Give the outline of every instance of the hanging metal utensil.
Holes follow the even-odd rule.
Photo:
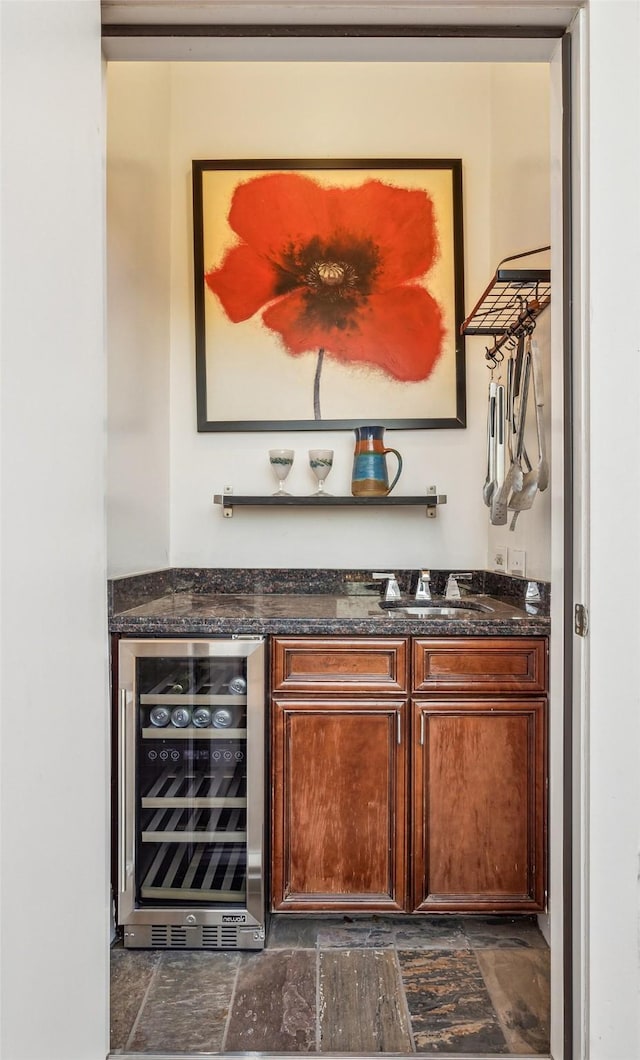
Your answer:
[[[539,460],[536,468],[531,470],[525,474],[522,489],[517,493],[513,495],[509,503],[509,507],[514,513],[510,526],[510,530],[514,530],[520,511],[531,509],[537,493],[548,486],[549,472],[545,452],[544,427],[542,417],[543,393],[541,363],[539,350],[537,342],[531,342],[532,369],[535,405]]]
[[[502,462],[500,482],[497,483],[492,495],[490,521],[492,525],[504,525],[507,520],[507,512],[508,490],[505,486],[505,464],[508,457],[509,467],[513,457],[512,441],[513,411],[513,391],[514,359],[510,358],[507,363],[507,382],[506,391],[502,386],[502,449],[501,456]]]
[[[506,509],[511,491],[511,483],[510,476],[513,463],[511,441],[511,432],[509,429],[506,433],[506,444],[509,450],[509,469],[498,488],[494,492],[491,503],[491,520],[492,526],[498,527],[503,526],[506,522]]]
[[[503,384],[499,383],[497,387],[496,398],[496,430],[495,453],[495,478],[496,488],[498,488],[503,484],[505,473],[505,434],[507,426],[506,419],[505,388]]]
[[[521,330],[518,335],[517,342],[517,351],[514,359],[513,374],[513,389],[511,401],[511,414],[510,421],[512,436],[512,450],[514,455],[517,451],[518,443],[520,415],[522,402],[520,394],[525,353],[526,337],[525,332]],[[515,490],[521,489],[522,481],[520,469],[520,461],[513,473],[512,485]]]
[[[531,345],[532,349],[534,388],[536,407],[536,417],[539,459],[538,468],[538,490],[542,492],[547,489],[549,482],[549,466],[546,454],[546,446],[543,411],[544,401],[544,383],[541,356],[537,340],[533,340]]]
[[[496,427],[496,400],[497,384],[491,379],[489,386],[487,417],[487,468],[486,479],[483,488],[483,501],[489,507],[495,487]]]
[[[512,405],[513,427],[514,434],[517,431],[516,410],[520,393],[522,378],[522,373],[525,350],[525,331],[520,331],[518,335],[517,344],[517,349],[514,362],[513,375],[513,396]]]
[[[523,457],[525,416],[530,374],[530,357],[524,354],[522,364],[522,388],[517,419],[517,434],[514,439],[513,431],[514,415],[512,401],[509,402],[509,414],[510,428],[508,437],[509,445],[510,462],[503,484],[493,497],[491,507],[491,521],[493,525],[504,525],[507,521],[507,515],[510,498],[522,483],[524,475],[522,470],[521,463]],[[513,375],[513,400],[516,396],[516,372],[519,368],[518,359],[521,344],[519,343]]]
[[[525,429],[531,366],[530,337],[526,337],[522,374],[522,387],[519,397],[519,402],[517,416],[517,434],[514,466],[512,475],[511,484],[513,492],[518,493],[523,489],[524,473],[522,466],[524,445],[524,433]]]

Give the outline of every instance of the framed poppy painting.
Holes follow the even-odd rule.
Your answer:
[[[460,428],[466,425],[464,338],[460,334],[463,310],[462,167],[460,159],[410,160],[291,160],[193,161],[193,180],[197,410],[199,431],[304,430],[352,428],[363,423],[376,423],[392,428]]]

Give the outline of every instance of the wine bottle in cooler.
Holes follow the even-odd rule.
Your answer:
[[[189,726],[191,719],[191,712],[187,707],[177,706],[171,711],[171,721],[173,726],[181,728]]]
[[[170,679],[169,687],[168,691],[175,694],[185,693],[189,691],[191,684],[191,678],[188,671],[178,670]]]
[[[230,694],[242,695],[246,695],[247,685],[246,679],[241,674],[231,679],[228,684],[228,690]]]
[[[229,728],[233,726],[234,720],[234,714],[231,708],[224,707],[219,707],[214,712],[212,716],[212,723],[215,728]]]
[[[193,711],[192,717],[193,725],[198,728],[203,728],[211,726],[211,712],[209,708],[202,706],[198,706]]]
[[[158,727],[163,727],[168,725],[171,717],[171,711],[165,706],[159,705],[161,706],[154,706],[150,711],[149,718],[151,725]]]

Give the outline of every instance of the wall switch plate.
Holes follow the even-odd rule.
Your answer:
[[[526,568],[526,554],[525,550],[519,549],[513,549],[509,548],[507,551],[508,565],[508,570],[511,575],[524,576]]]
[[[493,570],[506,572],[507,568],[507,549],[505,545],[495,545],[493,548]]]

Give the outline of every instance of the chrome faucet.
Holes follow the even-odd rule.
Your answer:
[[[384,593],[384,600],[387,601],[395,599],[399,599],[401,595],[396,576],[394,573],[374,572],[372,575],[373,579],[381,580],[385,578],[387,582]]]
[[[431,600],[430,579],[430,570],[421,570],[418,575],[418,579],[415,594],[415,600]]]
[[[470,581],[473,576],[471,572],[464,572],[466,573],[449,574],[447,581],[445,593],[446,598],[451,599],[461,599],[461,594],[458,582],[462,580],[466,581]]]

